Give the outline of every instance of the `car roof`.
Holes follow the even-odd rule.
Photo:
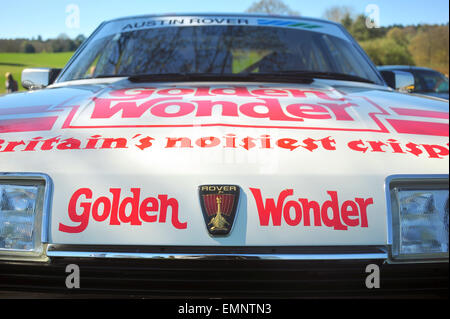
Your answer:
[[[128,19],[145,18],[151,18],[172,17],[176,16],[180,17],[191,16],[209,16],[218,17],[216,16],[225,17],[229,17],[252,18],[274,18],[293,19],[297,19],[327,23],[339,26],[341,26],[341,24],[330,20],[315,18],[292,15],[279,15],[275,14],[255,13],[166,13],[164,14],[152,14],[132,16],[121,17],[109,20],[104,21],[105,23],[110,22],[124,20]]]

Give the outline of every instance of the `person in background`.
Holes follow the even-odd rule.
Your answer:
[[[5,84],[7,93],[12,93],[18,91],[18,86],[17,81],[15,81],[11,73],[9,72],[8,72],[5,74],[6,82]]]

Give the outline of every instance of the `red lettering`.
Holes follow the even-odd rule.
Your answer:
[[[288,113],[295,116],[303,118],[316,119],[330,119],[331,117],[327,109],[318,105],[312,104],[290,104],[292,105],[288,105],[286,109]]]
[[[226,142],[224,147],[229,148],[236,148],[236,135],[234,134],[228,134],[224,136],[226,137],[225,138]]]
[[[204,148],[214,147],[220,144],[220,139],[212,136],[208,137],[203,137],[196,140],[196,144],[201,147]]]
[[[347,200],[342,203],[342,206],[339,205],[338,195],[336,191],[326,191],[331,199],[324,201],[322,205],[315,201],[309,200],[305,198],[298,198],[298,201],[291,200],[284,203],[287,197],[293,195],[293,189],[283,190],[278,197],[277,202],[272,198],[263,199],[261,195],[261,190],[256,188],[249,188],[255,200],[261,226],[269,226],[271,218],[273,226],[280,226],[283,219],[288,226],[295,226],[299,225],[303,217],[305,227],[311,226],[311,210],[313,211],[314,219],[314,226],[318,227],[323,225],[337,230],[348,230],[348,227],[355,227],[359,225],[362,227],[368,227],[367,211],[367,207],[373,203],[373,198],[356,198],[354,200]]]
[[[449,150],[446,148],[442,146],[438,145],[434,145],[422,144],[422,145],[428,154],[429,156],[429,158],[442,158],[449,155]]]
[[[330,137],[327,137],[319,140],[321,143],[324,149],[329,150],[336,150],[336,147],[334,146],[336,143],[336,141]]]
[[[251,137],[247,137],[242,139],[243,142],[240,146],[247,150],[251,149],[252,148],[256,147],[256,144],[253,142],[257,139]]]
[[[280,147],[281,148],[290,149],[288,150],[292,151],[300,146],[299,145],[295,146],[294,144],[298,142],[297,140],[289,138],[284,138],[276,141],[276,145]]]
[[[348,143],[349,148],[353,150],[358,151],[365,153],[368,149],[368,147],[365,147],[364,142],[361,140],[357,140],[359,141],[352,141]]]
[[[92,216],[95,221],[101,222],[107,219],[109,216],[111,209],[111,204],[110,200],[106,197],[102,196],[95,201],[92,207]],[[103,213],[99,214],[99,207],[101,203],[103,206]]]
[[[209,93],[210,87],[201,87],[197,88],[197,89],[194,95],[195,96],[202,96],[200,97],[209,96],[215,96],[210,94]]]
[[[354,119],[346,112],[346,108],[354,106],[356,107],[357,105],[353,103],[336,104],[330,103],[319,103],[326,106],[331,109],[335,116],[337,121],[354,121]]]
[[[282,108],[277,99],[271,99],[267,98],[265,99],[261,98],[262,102],[255,102],[242,104],[240,107],[240,112],[247,116],[257,118],[269,118],[270,120],[283,121],[304,121],[300,118],[294,118],[286,116],[283,111]],[[260,108],[263,107],[266,111],[261,113],[254,110],[258,107]]]
[[[187,115],[191,113],[195,110],[195,106],[193,104],[185,102],[168,102],[164,103],[158,104],[157,105],[153,107],[150,111],[153,115],[160,117],[178,117]],[[176,106],[180,109],[176,112],[171,113],[167,112],[167,108],[171,106]]]
[[[102,135],[93,135],[88,141],[87,145],[86,145],[85,149],[96,149],[96,145],[98,141],[101,136]]]
[[[80,149],[81,144],[80,140],[74,138],[70,138],[62,141],[63,142],[57,145],[57,149],[61,150],[76,149]]]
[[[108,189],[112,195],[112,199],[102,196],[93,201],[93,191],[88,188],[79,188],[71,197],[68,207],[68,215],[70,220],[79,225],[69,226],[59,223],[59,231],[70,233],[81,233],[87,228],[92,208],[92,217],[95,222],[103,222],[110,218],[109,225],[121,225],[121,223],[128,223],[133,226],[140,226],[144,222],[153,223],[158,221],[157,214],[150,215],[149,212],[159,212],[159,222],[165,223],[169,207],[171,210],[171,223],[177,229],[187,229],[187,222],[180,222],[178,215],[179,208],[178,201],[174,198],[168,198],[168,195],[158,195],[158,199],[151,197],[146,198],[141,201],[141,188],[131,188],[131,196],[120,199],[121,189],[113,188]],[[81,208],[81,212],[76,212]],[[79,200],[84,197],[83,201]]]
[[[36,137],[32,139],[32,142],[31,140],[23,151],[35,151],[35,148],[42,138],[43,137]],[[1,140],[0,143],[1,145]]]
[[[132,197],[127,197],[123,199],[119,207],[119,218],[121,222],[125,223],[129,223],[132,225],[141,225],[141,221],[139,219],[139,213],[140,193],[140,189],[138,188],[131,188],[131,191],[133,195]],[[131,211],[129,216],[126,215],[126,209],[127,205],[131,205]]]
[[[417,147],[420,146],[416,144],[411,142],[411,143],[406,144],[407,149],[406,151],[416,156],[418,156],[424,152],[422,150]]]
[[[290,89],[286,89],[286,91],[289,91],[292,95],[294,97],[307,98],[307,94],[311,94],[314,95],[319,98],[329,100],[344,100],[344,98],[334,98],[325,93],[325,92],[313,90],[308,90]]]
[[[136,147],[141,148],[139,149],[143,150],[147,148],[152,146],[152,142],[150,142],[154,140],[154,138],[148,136],[139,140],[140,144],[136,144]]]
[[[198,104],[198,106],[196,116],[212,116],[212,110],[213,106],[221,105],[222,109],[222,116],[232,116],[236,117],[239,116],[237,106],[237,104],[232,102],[226,101],[192,101]]]
[[[331,227],[332,227],[336,230],[347,230],[347,227],[343,225],[342,224],[340,220],[339,211],[339,204],[338,200],[337,193],[336,191],[327,191],[332,200],[328,200],[323,203],[321,210],[321,214],[322,220],[326,226]],[[330,208],[332,212],[332,216],[330,219],[328,212]]]
[[[193,89],[183,88],[170,88],[168,89],[158,90],[157,94],[160,95],[173,96],[186,95],[194,93],[194,91]]]
[[[395,153],[405,153],[402,149],[400,145],[397,140],[393,139],[389,139],[387,140],[389,144],[394,152]]]
[[[10,141],[12,142],[8,142],[8,143],[2,152],[14,152],[16,147],[20,145],[24,145],[27,144],[23,141]]]
[[[155,88],[136,88],[132,89],[126,88],[128,89],[123,89],[112,91],[109,94],[112,96],[122,98],[127,98],[131,100],[147,98],[153,94],[155,90]]]
[[[302,211],[299,203],[294,201],[288,201],[285,205],[283,209],[283,215],[284,219],[288,225],[293,226],[295,226],[299,224],[302,218]],[[295,215],[294,218],[291,218],[290,211],[291,213],[291,208],[294,208]]]
[[[57,137],[53,137],[55,138],[48,139],[44,141],[43,140],[43,145],[41,146],[41,150],[49,150],[53,149],[53,144],[59,142],[60,139]]]
[[[303,140],[303,142],[305,145],[306,146],[302,145],[300,146],[306,149],[311,152],[316,149],[318,148],[317,144],[316,144],[314,139],[310,138]]]
[[[355,198],[356,203],[359,205],[360,212],[361,218],[361,227],[368,227],[367,211],[367,207],[370,205],[374,203],[372,198],[365,199],[361,198]]]
[[[271,144],[270,135],[261,135],[261,148],[264,149],[269,149],[271,148]]]
[[[112,148],[112,144],[115,143],[115,147],[113,148],[127,148],[127,139],[123,138],[105,138],[103,143],[102,144],[101,149],[108,149]]]
[[[344,201],[342,205],[341,212],[343,222],[348,226],[353,226],[351,227],[358,226],[359,224],[359,220],[357,219],[352,219],[349,217],[358,217],[358,207],[356,203],[352,201]]]
[[[181,223],[178,218],[178,201],[173,198],[169,198],[168,200],[168,195],[158,195],[158,199],[160,200],[161,204],[161,206],[159,220],[160,223],[165,221],[167,213],[167,208],[170,207],[172,212],[171,219],[172,224],[175,228],[180,229],[186,229],[187,227],[187,222]]]
[[[262,198],[260,189],[250,188],[254,198],[255,199],[261,226],[268,226],[270,217],[272,218],[273,226],[280,226],[281,222],[283,203],[287,196],[291,196],[293,193],[293,189],[288,189],[281,192],[279,196],[276,205],[274,199],[270,198],[266,199],[265,206]]]
[[[313,210],[314,218],[314,226],[320,226],[322,225],[320,213],[320,206],[318,202],[314,201],[308,201],[308,199],[299,198],[299,200],[303,208],[304,220],[304,226],[309,226],[311,225],[310,220],[310,215],[309,211],[312,209]]]
[[[78,201],[81,196],[85,196],[86,199],[92,199],[92,191],[88,188],[81,188],[75,192],[72,196],[69,202],[68,209],[68,215],[71,221],[75,223],[80,223],[76,226],[67,226],[61,223],[59,225],[59,231],[70,233],[79,233],[85,230],[88,225],[89,221],[89,217],[91,205],[91,203],[82,202],[79,206],[83,209],[80,215],[77,214],[77,205]]]
[[[287,92],[283,90],[275,89],[256,89],[251,91],[252,94],[258,96],[277,97],[285,97],[289,96]]]
[[[121,189],[114,188],[110,188],[110,192],[111,192],[113,196],[111,213],[110,224],[111,225],[120,225],[120,222],[118,218],[118,214],[120,202],[120,199]]]
[[[380,141],[370,141],[368,142],[371,147],[371,152],[384,152],[386,151],[382,149],[382,146],[386,146],[388,145]]]
[[[170,98],[158,98],[147,101],[143,103],[138,106],[135,101],[123,101],[111,99],[98,98],[94,98],[93,100],[95,104],[91,118],[110,118],[117,113],[122,112],[122,118],[137,118],[141,117],[144,113],[154,105],[160,102],[169,100],[180,99],[176,97],[172,97]],[[116,102],[120,101],[112,107],[111,106],[112,102]]]
[[[179,147],[185,147],[192,148],[191,140],[189,138],[185,137],[179,138],[175,138],[167,137],[167,143],[165,147],[166,148],[172,148],[176,147],[177,142],[180,142],[181,146]]]
[[[157,221],[157,215],[148,215],[147,212],[157,212],[159,209],[159,204],[156,198],[150,197],[145,199],[144,199],[141,204],[139,212],[140,217],[144,222],[148,222],[152,223]]]
[[[249,97],[253,97],[253,96],[248,90],[246,87],[236,86],[232,86],[234,87],[224,88],[218,88],[211,90],[211,93],[215,95],[229,95],[234,96]]]

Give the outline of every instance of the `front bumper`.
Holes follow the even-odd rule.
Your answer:
[[[48,262],[22,262],[0,261],[0,298],[7,298],[47,298],[124,298],[276,298],[448,298],[448,262],[391,264],[381,257],[382,251],[376,247],[364,247],[365,255],[360,252],[364,248],[350,247],[341,247],[338,255],[334,247],[334,254],[323,247],[317,255],[318,248],[303,248],[299,252],[292,248],[256,248],[252,250],[237,247],[220,250],[210,248],[198,255],[198,249],[186,247],[171,250],[165,247],[150,250],[136,249],[132,252],[129,247],[112,247],[108,253],[108,247],[97,247],[97,253],[92,252],[92,247],[76,247],[50,246],[47,252],[50,257]],[[80,271],[80,288],[66,288],[66,266],[76,264]],[[378,265],[380,272],[380,287],[369,289],[366,285],[367,274],[366,267],[372,264]],[[303,259],[282,259],[283,256],[303,256]],[[316,251],[308,255],[308,250]]]

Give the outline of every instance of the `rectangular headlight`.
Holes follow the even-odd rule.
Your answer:
[[[449,244],[449,197],[448,178],[422,178],[413,177],[393,179],[390,182],[390,194],[392,226],[392,260],[424,260],[448,260]]]
[[[43,256],[43,218],[47,208],[45,199],[48,198],[50,180],[47,176],[41,175],[15,174],[8,174],[0,173],[0,259],[7,259],[38,258]]]

